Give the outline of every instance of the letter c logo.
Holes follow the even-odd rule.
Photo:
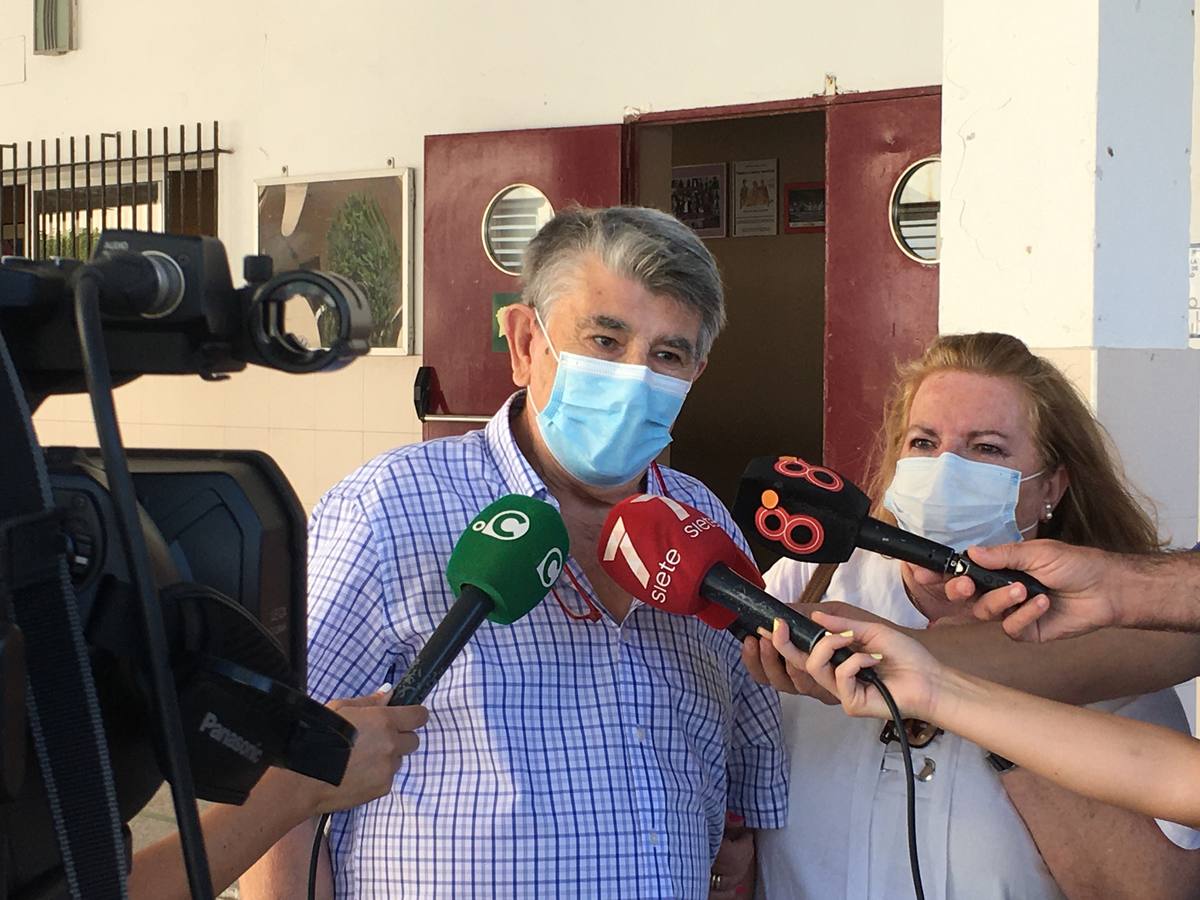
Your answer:
[[[518,540],[528,532],[530,527],[530,520],[526,514],[518,510],[502,510],[496,514],[486,523],[478,521],[472,524],[472,530],[502,541],[513,541]]]
[[[540,583],[548,589],[554,585],[562,571],[564,562],[561,550],[553,546],[536,568],[537,573]]]

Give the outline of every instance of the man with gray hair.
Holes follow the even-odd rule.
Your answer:
[[[603,522],[614,503],[638,491],[669,496],[698,508],[746,547],[723,505],[697,480],[654,463],[724,321],[723,294],[715,261],[694,234],[671,216],[648,208],[568,209],[546,225],[526,250],[524,302],[501,311],[517,391],[482,431],[395,449],[368,463],[329,492],[314,512],[310,533],[309,680],[317,699],[372,690],[404,670],[454,601],[442,573],[455,541],[481,507],[510,492],[554,503],[566,523],[573,553],[547,600],[511,626],[480,629],[426,700],[431,716],[419,751],[407,759],[387,797],[333,818],[329,841],[336,896],[481,898],[504,897],[734,898],[747,895],[753,829],[782,827],[786,820],[786,784],[777,699],[743,670],[737,641],[693,618],[665,615],[634,600],[601,570],[596,551]],[[312,826],[297,831],[243,881],[243,897],[298,895]]]

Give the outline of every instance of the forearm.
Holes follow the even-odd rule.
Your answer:
[[[1050,701],[950,670],[942,677],[928,717],[942,727],[1007,758],[1030,771],[1076,793],[1146,815],[1200,827],[1200,742],[1175,730]]]
[[[288,900],[307,896],[307,885],[313,839],[316,822],[312,819],[307,819],[289,832],[242,876],[239,886],[241,900]],[[323,840],[317,875],[316,896],[322,900],[333,900],[333,883],[327,845]]]
[[[276,769],[269,769],[242,806],[217,805],[207,810],[200,820],[214,889],[219,892],[224,890],[290,830],[305,820],[310,811],[307,795],[296,790],[296,776]],[[190,898],[179,836],[175,833],[136,854],[129,881],[129,895],[135,899]]]
[[[1001,781],[1059,887],[1067,897],[1104,897],[1110,900],[1191,897],[1200,874],[1200,853],[1183,850],[1170,841],[1152,818],[1076,794],[1020,767],[1000,775]]]
[[[1200,632],[1200,553],[1188,551],[1172,553],[1125,557],[1126,565],[1122,567],[1120,588],[1116,608],[1120,623],[1126,627]]]
[[[1128,629],[1105,629],[1088,635],[1042,645],[1011,640],[997,623],[981,623],[926,629],[901,629],[921,643],[943,664],[1001,685],[1066,703],[1081,704],[1153,692],[1185,681],[1200,673],[1200,635],[1158,633]]]

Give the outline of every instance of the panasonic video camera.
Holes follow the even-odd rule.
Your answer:
[[[192,775],[199,798],[240,803],[268,765],[280,765],[337,784],[344,772],[354,732],[348,722],[304,695],[306,567],[304,510],[275,462],[256,451],[133,450],[126,453]],[[274,274],[269,257],[246,257],[244,287],[234,288],[223,244],[213,238],[107,230],[90,261],[0,259],[0,332],[13,364],[25,412],[0,422],[4,453],[17,453],[12,437],[29,431],[28,414],[51,394],[84,391],[87,347],[75,307],[79,280],[86,274],[96,291],[109,377],[115,386],[146,374],[192,375],[215,381],[254,363],[300,375],[344,366],[368,350],[370,310],[358,286],[334,274],[306,270]],[[138,573],[119,536],[119,512],[100,451],[73,447],[38,448],[44,455],[53,502],[54,526],[66,557],[70,594],[83,630],[122,820],[126,823],[163,784],[165,727],[152,701],[147,629],[135,589]],[[27,662],[42,651],[25,639],[7,598],[0,568],[0,897],[52,878],[62,867],[43,771],[25,715]],[[0,535],[12,512],[0,507]]]

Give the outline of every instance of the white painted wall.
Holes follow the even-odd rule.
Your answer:
[[[1063,306],[1070,312],[1091,300],[1094,176],[1088,160],[1094,158],[1098,13],[1095,3],[1016,0],[1010,4],[945,3],[942,151],[942,239],[940,328],[946,332],[993,330],[1016,334],[1037,347],[1091,345],[1092,325],[1085,316],[1046,314]],[[1057,78],[1047,83],[1044,65],[1012,65],[1017,47],[1031,61],[1056,60]],[[1063,46],[1062,36],[1072,30],[1077,36],[1071,45]]]
[[[1143,4],[1073,0],[1052,4],[1031,0],[1003,4],[946,2],[944,51],[942,331],[989,329],[1019,334],[1034,346],[1186,347],[1186,258],[1194,26],[1190,0]],[[1028,62],[1013,67],[1017,54]]]
[[[841,4],[771,0],[747,8],[716,0],[679,4],[616,0],[599,5],[581,0],[441,0],[431,3],[366,0],[350,3],[321,0],[215,0],[190,5],[147,0],[91,0],[81,5],[81,50],[61,58],[29,57],[26,83],[0,87],[0,140],[64,136],[92,131],[218,119],[234,156],[222,161],[220,228],[233,256],[253,250],[255,178],[277,176],[285,164],[293,175],[381,167],[387,158],[420,168],[425,134],[615,122],[630,112],[784,99],[823,92],[826,72],[836,75],[840,90],[870,90],[934,84],[941,79],[941,2],[857,0],[853,16]],[[0,0],[0,39],[24,33],[31,47],[31,0]]]
[[[1113,437],[1131,481],[1153,501],[1163,535],[1175,546],[1190,546],[1197,536],[1197,464],[1200,454],[1200,354],[1187,348],[1187,259],[1195,31],[1191,0],[1133,3],[1122,0],[1014,0],[1002,5],[983,5],[970,0],[944,0],[943,223],[939,315],[941,331],[999,330],[1012,333],[1068,368]],[[1195,722],[1194,689],[1181,691]]]
[[[1099,35],[1098,106],[1094,163],[1096,181],[1094,343],[1097,347],[1187,348],[1187,253],[1190,207],[1190,162],[1195,26],[1192,0],[1161,0],[1151,3],[1103,0],[1100,5]]]

